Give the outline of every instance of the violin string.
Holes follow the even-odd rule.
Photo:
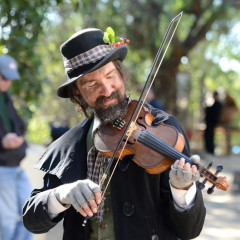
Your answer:
[[[140,135],[138,139],[138,141],[150,147],[154,148],[154,150],[159,151],[163,154],[173,159],[174,160],[180,159],[181,157],[185,158],[185,160],[191,164],[192,164],[192,162],[189,157],[178,151],[174,148],[155,136],[149,132],[145,131],[143,131]],[[197,164],[196,164],[199,170],[205,170],[199,163]]]
[[[147,134],[152,138],[154,139],[152,139],[154,143],[158,144],[159,143],[166,148],[167,148],[166,154],[171,153],[173,153],[173,158],[174,156],[173,160],[176,160],[181,158],[181,157],[185,158],[185,159],[188,163],[192,164],[192,163],[191,159],[181,152],[178,151],[173,147],[169,145],[160,139],[159,139],[150,133],[148,132]],[[199,170],[204,169],[199,163],[197,164],[196,164]]]
[[[146,131],[143,131],[140,135],[138,139],[142,144],[147,143],[148,146],[154,148],[155,150],[159,150],[162,154],[167,154],[168,152],[168,157],[170,157],[176,160],[175,158],[179,158],[182,157],[179,153],[179,156],[176,156],[170,147],[170,145],[166,144],[161,140],[157,138],[156,138],[150,133]],[[163,147],[165,148],[162,148]]]

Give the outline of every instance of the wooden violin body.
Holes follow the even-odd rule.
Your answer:
[[[160,155],[157,151],[152,149],[151,147],[147,146],[148,141],[146,138],[146,133],[149,133],[153,135],[179,151],[182,151],[184,147],[184,140],[183,135],[179,133],[175,127],[167,125],[161,123],[157,126],[153,127],[151,125],[152,121],[154,118],[144,107],[141,112],[136,121],[136,126],[134,130],[130,128],[128,132],[133,130],[130,137],[126,136],[122,144],[122,148],[118,152],[117,157],[119,157],[124,144],[127,140],[127,144],[123,151],[121,155],[121,159],[127,155],[133,155],[133,161],[142,167],[151,174],[158,174],[164,171],[171,166],[173,160],[165,157],[164,155]],[[121,137],[120,133],[125,129],[126,125],[123,128],[119,129],[115,127],[111,124],[109,124],[102,127],[100,131],[97,132],[94,139],[94,143],[97,149],[102,152],[106,156],[111,157],[114,150]],[[129,117],[136,106],[137,102],[133,100],[128,107],[128,115],[123,119],[127,122],[129,121]],[[141,138],[144,143],[141,143]]]
[[[158,174],[168,169],[172,165],[174,161],[182,157],[192,165],[191,159],[183,154],[182,151],[185,143],[183,135],[174,127],[161,123],[156,126],[151,126],[152,122],[154,118],[145,107],[142,107],[140,112],[131,123],[121,144],[121,147],[118,151],[116,157],[121,159],[127,155],[133,155],[133,161],[137,164],[145,169],[149,174]],[[102,126],[96,133],[94,137],[94,143],[96,148],[108,157],[112,157],[115,148],[120,140],[122,133],[125,129],[127,124],[122,124],[120,128],[115,124],[108,124]],[[201,176],[218,188],[226,191],[229,186],[226,181],[226,177],[217,177],[217,174],[210,173],[209,169],[203,168],[200,164],[196,164]],[[135,109],[138,102],[132,99],[128,106],[128,112],[124,120],[124,122],[128,123],[134,109]]]

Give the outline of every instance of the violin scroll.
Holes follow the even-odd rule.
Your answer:
[[[200,175],[205,178],[202,183],[200,181],[198,185],[200,189],[204,189],[205,187],[205,183],[208,181],[213,184],[212,187],[208,188],[207,192],[208,194],[212,194],[214,192],[214,188],[216,187],[221,190],[225,191],[229,188],[229,184],[227,183],[227,179],[224,175],[224,177],[220,176],[218,177],[217,175],[223,170],[223,166],[222,165],[218,165],[216,168],[216,170],[215,174],[214,174],[208,170],[212,167],[213,164],[213,160],[208,166],[209,167],[205,168],[201,166],[199,169]]]

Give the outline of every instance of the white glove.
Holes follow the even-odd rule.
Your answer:
[[[88,179],[85,180],[79,180],[75,182],[69,184],[65,184],[60,186],[55,189],[55,195],[57,199],[60,203],[70,205],[70,204],[78,211],[91,200],[95,200],[96,195],[94,194],[101,191],[99,185],[95,184],[95,183]]]
[[[198,181],[200,177],[199,171],[197,169],[196,165],[192,165],[192,166],[188,163],[185,164],[185,160],[186,159],[182,158],[179,160],[175,161],[174,165],[171,166],[171,170],[169,174],[170,178],[170,183],[171,181],[172,186],[178,189],[185,189],[186,187],[190,187],[194,181]],[[196,164],[200,162],[200,158],[198,155],[194,155],[191,157],[191,161]]]

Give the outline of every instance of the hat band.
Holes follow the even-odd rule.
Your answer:
[[[64,63],[65,71],[68,73],[77,68],[91,63],[94,63],[104,57],[110,53],[112,49],[110,45],[100,45],[84,53],[78,55],[73,58],[68,60],[64,60]]]

